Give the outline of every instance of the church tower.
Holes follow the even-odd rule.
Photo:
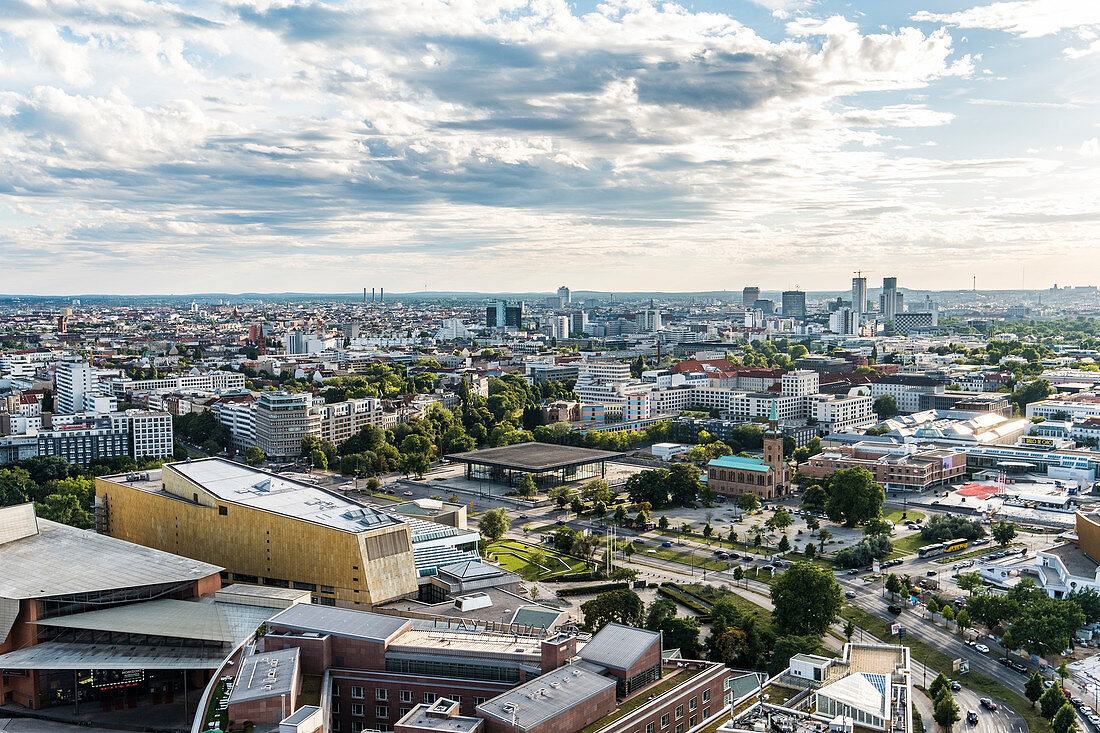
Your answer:
[[[763,434],[763,461],[774,471],[775,496],[785,495],[789,488],[788,468],[784,458],[784,436],[779,426],[777,410],[777,403],[773,401],[769,414],[768,427]]]

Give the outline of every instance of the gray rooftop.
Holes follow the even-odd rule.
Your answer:
[[[295,648],[254,653],[241,661],[229,700],[230,704],[246,702],[291,693],[298,678],[297,672],[300,650]]]
[[[569,446],[534,442],[489,448],[449,455],[448,459],[463,462],[497,466],[531,472],[542,472],[572,466],[599,462],[621,457],[622,453]]]
[[[160,646],[129,644],[94,644],[48,641],[34,646],[22,648],[0,656],[0,668],[7,669],[65,670],[82,669],[152,669],[175,670],[191,669],[208,670],[217,668],[225,660],[225,653],[220,649],[178,646]]]
[[[162,471],[174,471],[221,500],[345,531],[358,533],[385,526],[397,524],[398,520],[383,512],[360,504],[322,488],[219,458],[166,464]],[[154,479],[155,472],[149,472],[150,482],[129,481],[126,475],[107,477],[111,481],[148,491],[163,492],[160,482]]]
[[[624,671],[629,669],[655,642],[659,645],[659,633],[622,625],[610,623],[594,635],[591,640],[580,648],[579,655],[584,660],[613,669]]]
[[[296,725],[304,722],[312,715],[322,708],[315,706],[306,705],[301,707],[295,712],[280,722],[283,724]]]
[[[217,604],[206,604],[168,599],[161,599],[152,601],[39,620],[34,623],[44,626],[183,638],[226,643],[234,641],[226,619]]]
[[[433,704],[418,704],[413,708],[399,721],[399,725],[412,727],[421,730],[444,731],[451,733],[472,733],[480,729],[484,721],[480,718],[446,714],[458,703],[446,698],[438,698]]]
[[[269,624],[273,626],[282,627],[304,632],[312,632],[379,642],[384,642],[399,632],[408,628],[410,623],[408,619],[341,608],[308,604],[298,604],[287,609],[270,619]]]
[[[39,518],[36,533],[3,544],[0,550],[0,597],[15,599],[28,599],[197,580],[221,572],[221,567],[134,544],[90,531],[78,529]]]
[[[1077,577],[1094,578],[1100,564],[1091,558],[1076,544],[1069,543],[1046,549],[1041,552],[1058,557],[1066,567],[1067,571],[1072,575]]]
[[[616,679],[598,673],[592,666],[582,662],[569,664],[520,685],[480,705],[476,709],[482,715],[509,723],[516,719],[519,730],[528,730],[595,696],[616,685]]]

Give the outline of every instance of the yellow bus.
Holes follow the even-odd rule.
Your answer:
[[[964,539],[958,539],[945,543],[943,551],[945,554],[966,549],[968,546],[968,540]]]

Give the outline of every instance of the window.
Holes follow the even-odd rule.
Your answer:
[[[436,699],[437,695],[434,693],[429,693],[425,692],[424,695],[424,703],[429,704],[433,703]]]
[[[683,729],[684,729],[683,723],[678,723],[675,729],[675,733],[683,733]]]
[[[483,697],[479,697],[475,696],[474,701],[474,703],[475,707],[484,703],[485,703],[487,698]]]
[[[661,718],[661,728],[667,728],[669,724],[669,719],[670,717],[668,713],[665,713]]]
[[[363,687],[353,686],[351,689],[351,697],[354,699],[365,699],[365,691]]]
[[[375,717],[378,719],[387,719],[389,715],[388,710],[390,709],[386,706],[376,706]]]
[[[351,714],[354,716],[361,717],[365,715],[365,709],[364,704],[356,703],[351,705]]]
[[[322,593],[327,593],[331,594],[335,592],[334,586],[324,585],[320,585],[320,589]]]
[[[363,731],[364,725],[362,722],[356,721],[352,721],[352,733],[360,733]]]
[[[710,717],[710,707],[705,707],[702,712],[702,715],[704,719],[706,719]]]
[[[400,690],[400,701],[403,703],[411,703],[413,699],[412,691],[408,690]]]
[[[655,733],[655,724],[651,722],[647,724],[646,729],[646,733]]]
[[[697,716],[693,715],[689,718],[689,725],[690,727],[694,727],[697,723]]]
[[[375,697],[376,701],[388,701],[388,690],[385,688],[376,688],[375,692],[376,696]]]
[[[706,702],[710,700],[710,694],[711,694],[709,689],[705,689],[702,693],[702,702]]]
[[[218,508],[218,512],[220,516],[227,516],[227,507],[225,506],[219,506]]]
[[[675,716],[677,720],[683,717],[683,704],[677,706],[675,710]]]
[[[689,700],[689,710],[695,710],[697,707],[697,698],[694,697]]]
[[[341,689],[339,685],[333,685],[331,695],[334,698],[340,698],[340,689]]]

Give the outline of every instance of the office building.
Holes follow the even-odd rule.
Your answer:
[[[852,279],[852,286],[851,290],[852,300],[852,309],[857,316],[861,316],[866,312],[867,302],[867,278],[860,276]]]
[[[662,314],[660,310],[651,308],[639,312],[636,320],[639,333],[653,333],[662,330]]]
[[[570,327],[571,319],[567,316],[553,316],[548,319],[548,334],[551,338],[560,339],[568,338],[570,331]]]
[[[312,399],[308,393],[291,393],[279,391],[264,391],[255,402],[254,421],[254,443],[270,458],[293,458],[301,455],[301,441],[307,435],[320,436],[321,416],[311,411]]]
[[[485,620],[466,620],[462,625],[386,616],[345,609],[329,609],[301,604],[272,617],[260,642],[263,652],[297,653],[302,673],[329,678],[329,698],[320,702],[331,711],[333,731],[394,730],[400,733],[447,731],[462,733],[578,733],[582,730],[622,733],[649,730],[694,729],[717,718],[733,700],[730,691],[732,672],[720,663],[678,659],[662,660],[661,633],[609,623],[586,642],[574,633],[523,622],[524,609],[503,615],[490,607]]]
[[[185,373],[171,375],[157,379],[135,380],[127,378],[112,379],[109,383],[111,394],[120,399],[127,399],[135,393],[150,392],[165,392],[186,390],[219,391],[244,390],[246,379],[242,373],[220,370],[203,373],[192,370]]]
[[[557,289],[557,296],[559,300],[560,306],[564,307],[571,303],[571,293],[569,288],[563,285]]]
[[[590,332],[588,315],[584,310],[571,314],[571,325],[570,329],[572,333],[583,334],[589,334]]]
[[[285,353],[289,355],[300,355],[308,353],[308,342],[310,338],[310,334],[300,331],[289,331],[284,338]]]
[[[938,327],[938,311],[934,310],[897,312],[894,317],[894,329],[896,333],[904,335],[926,330],[932,330]]]
[[[773,315],[775,311],[775,305],[774,301],[767,299],[757,299],[753,304],[753,309],[761,312],[765,316]]]
[[[84,408],[85,395],[93,395],[98,393],[97,371],[89,362],[81,360],[66,360],[58,363],[55,375],[56,409],[59,414],[70,414],[81,412]]]
[[[831,333],[842,335],[855,335],[859,333],[860,327],[860,317],[853,309],[846,307],[840,307],[830,314],[829,321],[829,329]]]
[[[953,448],[917,448],[913,445],[899,446],[883,446],[857,443],[829,449],[812,457],[799,469],[807,475],[820,479],[847,468],[862,468],[872,472],[876,482],[882,484],[886,490],[921,491],[933,487],[948,484],[965,476],[967,469],[966,453],[962,450]]]
[[[166,464],[160,470],[96,478],[96,520],[99,531],[111,537],[221,566],[235,582],[309,591],[317,604],[363,607],[417,594],[418,572],[413,547],[413,524],[358,504],[336,493],[218,458]],[[444,536],[453,528],[424,521],[425,529],[437,529]],[[455,553],[455,562],[470,559],[467,554]]]
[[[805,320],[806,316],[806,294],[802,291],[784,291],[782,294],[782,314],[784,318],[792,318],[796,320]]]
[[[880,312],[883,318],[888,321],[893,321],[897,313],[904,312],[904,305],[903,294],[897,290],[897,277],[885,277],[883,280],[883,289],[880,298]]]
[[[134,458],[164,458],[173,456],[174,448],[172,417],[168,412],[142,411],[135,410],[124,413],[128,416],[131,435],[131,450]]]
[[[760,300],[761,291],[759,287],[744,287],[742,294],[742,305],[747,308],[754,308],[757,301]]]
[[[520,301],[513,305],[509,305],[507,301],[499,300],[491,303],[486,309],[486,326],[490,329],[513,331],[522,329],[524,312],[524,303]]]
[[[173,456],[174,440],[171,415],[165,412],[131,410],[103,415],[79,415],[49,430],[40,430],[35,437],[38,456],[58,456],[78,465],[87,465],[97,460],[123,456],[129,456],[136,459],[149,458],[165,458]]]

